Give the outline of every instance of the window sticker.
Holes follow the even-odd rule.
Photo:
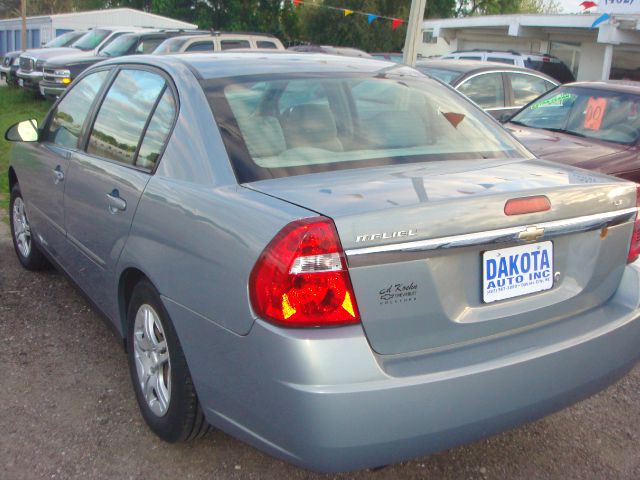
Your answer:
[[[585,129],[594,130],[600,130],[605,111],[607,104],[607,99],[600,97],[590,97],[587,106],[585,114],[584,127]]]
[[[536,102],[529,107],[530,110],[534,110],[543,107],[559,106],[563,106],[565,100],[572,100],[575,96],[574,94],[566,93],[561,93],[563,94],[558,94],[547,99]]]

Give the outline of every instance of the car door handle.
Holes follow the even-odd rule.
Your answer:
[[[108,206],[110,213],[115,214],[126,209],[126,201],[119,196],[119,192],[117,189],[113,189],[112,192],[106,195],[108,203]]]
[[[54,176],[54,184],[58,184],[64,180],[64,174],[62,170],[60,165],[59,165],[54,168],[53,172]]]

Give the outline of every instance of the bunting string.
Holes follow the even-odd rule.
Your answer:
[[[404,19],[384,16],[371,13],[364,12],[321,4],[314,3],[310,1],[298,0],[293,0],[294,7],[307,6],[317,8],[322,8],[341,12],[344,17],[352,15],[359,15],[367,18],[367,24],[371,25],[375,20],[386,20],[391,21],[392,29],[394,31],[401,25],[407,21]]]

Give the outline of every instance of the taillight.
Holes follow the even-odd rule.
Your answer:
[[[530,197],[525,197],[510,199],[505,203],[504,210],[505,215],[509,216],[533,213],[547,211],[551,209],[551,204],[549,199],[545,196],[532,196]]]
[[[636,219],[634,225],[627,261],[627,263],[633,262],[637,259],[640,254],[640,211],[636,215]],[[640,186],[638,184],[636,192],[636,206],[640,208]]]
[[[360,318],[346,263],[346,259],[333,222],[325,217],[317,217],[292,222],[283,228],[265,248],[252,270],[249,281],[249,292],[253,309],[259,317],[277,324],[289,327],[319,327],[334,326],[358,323]]]

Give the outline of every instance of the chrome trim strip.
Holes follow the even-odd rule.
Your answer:
[[[637,213],[638,208],[634,207],[622,210],[578,217],[535,224],[528,224],[501,229],[424,240],[350,249],[345,252],[349,259],[355,259],[364,255],[368,255],[393,252],[404,253],[412,253],[484,245],[494,243],[526,243],[518,238],[519,234],[528,227],[533,226],[545,229],[544,234],[535,241],[540,241],[563,235],[594,230],[623,223],[631,219]]]

